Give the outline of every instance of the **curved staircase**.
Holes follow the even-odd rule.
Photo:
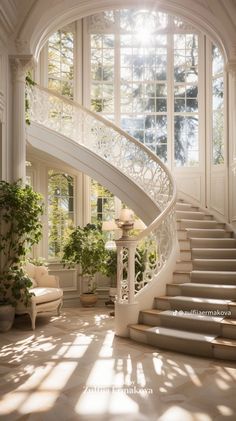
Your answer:
[[[130,335],[132,339],[165,349],[201,356],[236,360],[236,240],[233,233],[222,223],[217,222],[212,216],[187,203],[181,201],[176,204],[177,231],[180,250],[180,257],[176,264],[176,269],[173,274],[173,283],[166,285],[166,296],[157,296],[154,300],[154,308],[141,311],[139,317],[139,323],[130,326]]]
[[[133,339],[162,348],[204,356],[236,360],[236,240],[225,225],[214,220],[212,216],[192,205],[181,201],[176,204],[176,187],[170,171],[151,151],[111,122],[79,105],[47,89],[36,86],[27,92],[31,108],[31,126],[27,129],[28,142],[30,146],[50,154],[95,178],[124,200],[147,223],[147,228],[133,240],[121,239],[118,246],[118,298],[116,309],[117,332],[121,331],[123,336],[129,335]],[[144,271],[139,252],[140,247],[144,247],[146,258]],[[138,263],[143,270],[135,277],[135,267]],[[176,233],[180,248],[180,255],[177,261]],[[177,233],[175,217],[175,204],[176,205]],[[125,272],[128,278],[123,278]]]

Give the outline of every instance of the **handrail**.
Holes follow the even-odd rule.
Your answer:
[[[88,109],[80,104],[46,88],[37,86],[28,89],[27,93],[29,99],[31,120],[44,125],[70,137],[78,143],[80,135],[86,139],[87,143],[82,145],[89,148],[123,172],[147,194],[156,203],[157,211],[161,211],[148,227],[135,238],[138,244],[145,242],[145,251],[151,255],[153,259],[147,259],[145,263],[144,278],[141,282],[136,280],[137,287],[136,292],[152,280],[156,273],[162,269],[170,254],[175,234],[174,219],[174,208],[176,201],[176,184],[169,169],[149,148],[104,117]],[[123,280],[124,292],[119,295],[130,302],[129,291]],[[124,264],[120,258],[120,264]],[[152,262],[155,256],[156,261]],[[127,243],[123,248],[127,248]],[[119,270],[120,275],[123,270]]]

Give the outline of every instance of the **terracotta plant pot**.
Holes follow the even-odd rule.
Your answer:
[[[97,295],[93,293],[85,293],[80,295],[80,301],[83,307],[92,307],[96,304],[97,300]]]
[[[1,304],[0,307],[0,332],[5,332],[11,329],[12,326],[14,321],[15,313],[15,309],[12,305],[8,304]]]

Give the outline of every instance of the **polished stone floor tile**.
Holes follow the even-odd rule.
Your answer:
[[[236,363],[194,357],[161,350],[149,346],[136,343],[126,338],[119,338],[114,335],[114,318],[109,316],[109,309],[99,307],[91,309],[75,308],[65,309],[60,317],[37,317],[35,332],[30,329],[30,322],[27,316],[17,317],[12,330],[0,335],[0,419],[7,421],[122,421],[236,421]]]

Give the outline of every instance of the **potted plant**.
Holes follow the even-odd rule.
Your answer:
[[[88,224],[84,227],[77,226],[70,234],[68,241],[64,247],[62,262],[69,267],[79,265],[80,270],[80,274],[83,278],[84,281],[88,280],[88,286],[87,291],[81,293],[80,298],[82,305],[87,306],[92,306],[97,302],[96,285],[94,277],[97,272],[104,273],[105,269],[106,253],[104,237],[101,226],[101,224]]]
[[[27,305],[32,294],[29,292],[29,288],[32,284],[30,279],[24,272],[21,266],[21,262],[32,245],[38,242],[41,237],[41,224],[39,218],[43,211],[41,196],[37,193],[28,185],[24,186],[20,180],[11,184],[5,181],[0,181],[0,331],[6,331],[10,328],[14,319],[14,308],[17,304],[20,301]]]

